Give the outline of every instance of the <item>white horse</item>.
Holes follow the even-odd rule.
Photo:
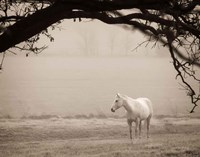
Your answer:
[[[147,124],[147,138],[149,138],[149,132],[150,120],[152,116],[153,112],[152,105],[151,101],[147,98],[141,98],[133,99],[125,95],[122,95],[118,93],[116,96],[116,98],[111,108],[112,113],[113,112],[123,106],[127,112],[127,122],[129,126],[130,136],[131,141],[132,139],[132,122],[135,122],[135,135],[137,138],[138,129],[138,125],[139,127],[139,137],[141,137],[141,124],[143,120],[146,120]]]

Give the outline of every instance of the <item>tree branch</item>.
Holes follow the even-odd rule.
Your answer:
[[[190,96],[191,100],[192,105],[193,103],[193,107],[190,112],[191,113],[193,113],[196,107],[198,106],[197,103],[200,99],[200,95],[199,95],[196,97],[195,98],[196,94],[194,90],[191,85],[187,82],[186,81],[181,71],[180,70],[181,67],[184,68],[184,65],[181,65],[181,63],[176,58],[174,54],[174,50],[172,44],[173,46],[172,41],[173,41],[170,36],[167,35],[167,37],[168,45],[172,60],[173,60],[173,65],[178,74],[177,73],[177,77],[179,76],[181,79],[182,83],[186,86],[185,88],[188,92],[188,94],[186,95]]]

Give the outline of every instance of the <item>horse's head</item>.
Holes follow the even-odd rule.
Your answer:
[[[111,107],[111,111],[114,112],[116,111],[114,110],[120,109],[118,108],[122,107],[123,103],[123,100],[120,94],[119,93],[117,94],[112,106]]]

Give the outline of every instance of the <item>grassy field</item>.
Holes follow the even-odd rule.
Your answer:
[[[39,119],[0,119],[0,157],[162,157],[166,156],[173,157],[200,157],[200,119],[196,118],[188,118],[184,117],[180,118],[165,117],[152,119],[151,132],[151,139],[146,139],[146,131],[143,125],[143,137],[140,139],[134,139],[132,143],[128,137],[128,127],[126,123],[126,119],[107,118],[101,119],[94,118],[86,119],[65,119],[61,118]]]

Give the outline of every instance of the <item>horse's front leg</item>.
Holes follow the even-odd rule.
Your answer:
[[[132,140],[132,121],[128,119],[127,121],[129,126],[130,139]]]
[[[138,129],[139,121],[140,120],[136,119],[135,124],[135,135],[136,139],[138,135]]]

